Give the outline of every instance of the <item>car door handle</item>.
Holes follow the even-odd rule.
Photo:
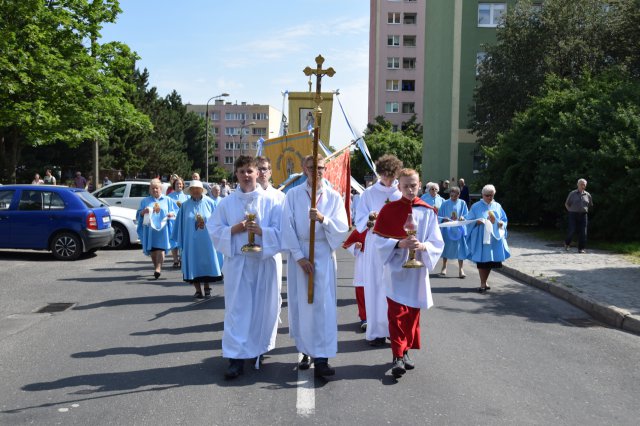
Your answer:
[[[122,204],[122,202],[117,202],[114,204]]]

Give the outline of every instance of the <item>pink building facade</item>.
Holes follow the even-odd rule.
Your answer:
[[[393,124],[395,129],[399,129],[402,122],[408,121],[415,114],[420,122],[423,115],[424,60],[425,22],[425,0],[370,0],[369,79],[368,122],[373,122],[375,117],[381,115]]]

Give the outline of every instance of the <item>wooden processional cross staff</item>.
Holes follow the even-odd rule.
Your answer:
[[[321,69],[325,59],[319,54],[315,59],[317,65],[315,69],[307,66],[303,71],[305,75],[309,77],[312,75],[316,75],[316,94],[314,100],[316,106],[314,110],[315,114],[315,124],[313,142],[313,170],[311,186],[311,208],[316,209],[317,172],[318,164],[317,160],[322,111],[320,105],[322,101],[321,90],[321,80],[324,75],[331,77],[336,73],[332,67],[326,69]],[[309,255],[309,261],[314,265],[315,231],[315,221],[310,219],[310,232]],[[308,303],[312,305],[314,297],[314,273],[309,273],[308,284]]]

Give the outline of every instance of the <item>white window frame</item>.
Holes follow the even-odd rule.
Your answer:
[[[478,15],[477,19],[478,23],[478,27],[493,28],[497,27],[501,22],[507,11],[507,7],[506,3],[499,3],[478,3]],[[481,23],[481,10],[485,10],[488,8],[489,14],[489,23]],[[501,12],[499,15],[496,13],[499,9]]]
[[[403,61],[402,66],[403,69],[410,69],[408,70],[416,69],[417,65],[417,58],[413,57],[403,57]],[[406,64],[407,66],[404,65]]]
[[[385,105],[385,113],[390,114],[400,113],[399,112],[400,105],[399,102],[386,102]]]
[[[401,24],[401,13],[399,12],[389,12],[388,14],[387,23],[391,25],[397,25]]]
[[[400,91],[400,80],[392,79],[388,80],[386,80],[386,91],[391,92],[395,92]]]
[[[403,39],[402,43],[403,47],[416,47],[417,45],[417,36],[413,35],[403,35]],[[412,40],[413,44],[409,44],[408,45],[407,40]]]
[[[390,47],[399,47],[400,45],[400,36],[398,35],[388,35],[387,38],[387,46]]]
[[[233,158],[232,156],[225,156],[224,160],[224,164],[231,165],[234,163]]]
[[[387,57],[387,69],[400,69],[400,58],[398,57]]]

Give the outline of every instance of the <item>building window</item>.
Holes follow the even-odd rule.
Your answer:
[[[214,156],[214,162],[217,162],[215,163],[219,162],[219,157],[218,156]]]
[[[401,20],[401,16],[399,12],[391,12],[389,13],[388,14],[388,24],[400,24]]]
[[[217,149],[219,148],[219,144],[216,142],[212,145],[214,145],[213,148],[213,149]]]
[[[497,27],[501,22],[504,15],[506,11],[506,3],[478,3],[478,27]]]
[[[225,159],[224,164],[231,165],[229,164],[233,164],[234,160],[233,162],[233,157],[229,156],[225,156]]]
[[[416,58],[412,58],[408,57],[410,58],[403,58],[403,69],[415,69],[416,67]]]
[[[415,113],[415,103],[413,102],[406,102],[402,103],[402,113]]]
[[[415,80],[402,80],[402,91],[415,91]]]
[[[398,57],[387,57],[387,69],[399,69],[400,67],[400,61]]]
[[[231,127],[225,127],[225,135],[230,136],[235,135],[233,136],[240,135],[241,128]]]
[[[477,52],[476,61],[476,76],[478,76],[481,68],[482,64],[486,57],[486,52]]]
[[[220,119],[220,115],[219,112],[215,111],[217,112],[211,112],[210,115],[211,120],[216,120],[216,121]]]
[[[386,102],[385,108],[385,112],[388,113],[398,113],[399,111],[399,103],[397,102]]]
[[[253,113],[252,116],[252,120],[268,120],[268,118],[269,118],[267,113]]]
[[[416,47],[416,36],[414,35],[408,36],[410,35],[406,35],[404,36],[403,37],[403,46],[408,47]]]
[[[226,142],[225,145],[225,149],[228,150],[232,150],[233,148],[233,143],[231,142]]]
[[[399,128],[397,124],[393,124],[392,127],[392,132],[398,132]]]
[[[265,128],[261,128],[253,127],[252,130],[252,135],[261,136],[262,136],[266,135],[267,131],[267,129]]]
[[[213,135],[219,135],[219,129],[218,127],[214,127],[210,129],[212,130],[211,131]]]
[[[386,91],[399,91],[399,80],[386,80]]]
[[[400,36],[398,35],[389,35],[387,38],[387,46],[400,46]]]
[[[226,113],[225,114],[225,119],[228,120],[236,120],[238,121],[247,119],[247,113],[234,113],[228,112]]]
[[[404,13],[404,17],[403,22],[404,24],[415,25],[417,22],[417,14],[415,13]]]

